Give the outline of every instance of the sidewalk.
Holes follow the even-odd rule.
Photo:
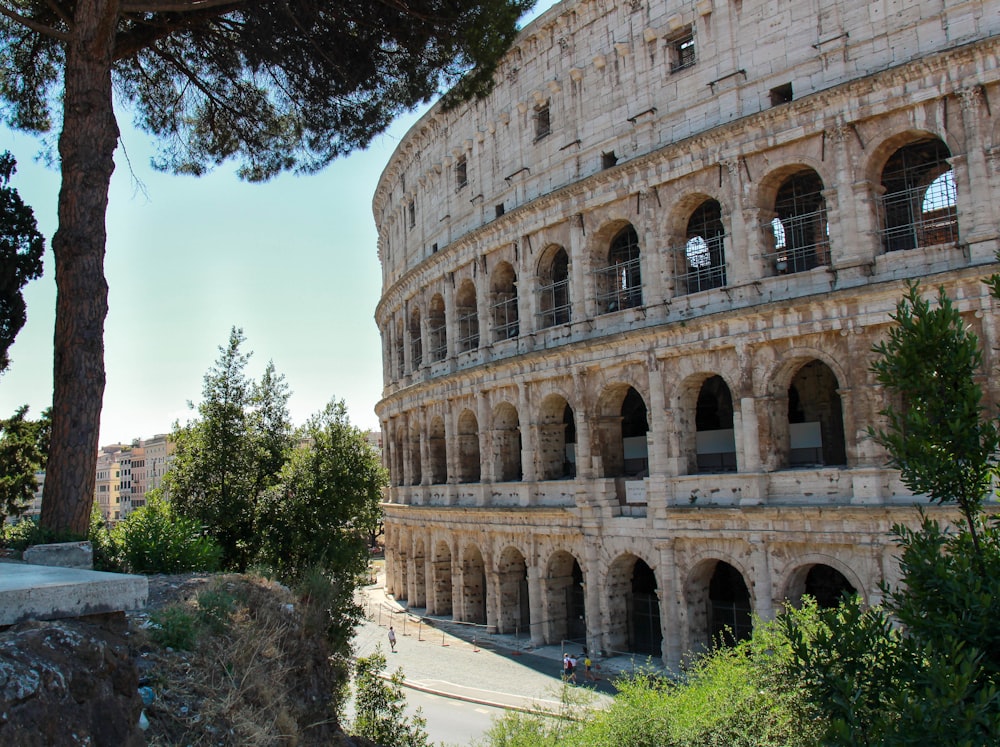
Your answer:
[[[357,656],[369,656],[379,645],[387,658],[389,671],[403,670],[406,686],[426,692],[495,707],[529,711],[558,711],[564,706],[561,675],[563,651],[557,646],[531,648],[527,640],[510,635],[484,634],[482,626],[469,626],[444,618],[429,618],[420,614],[423,610],[406,610],[386,593],[380,577],[376,583],[361,589],[366,616],[357,629],[354,641]],[[633,662],[632,657],[620,657],[599,662],[598,682],[587,682],[580,660],[575,690],[586,690],[595,707],[606,707],[611,701],[615,690],[611,682],[620,672],[643,665],[644,661]],[[394,628],[397,639],[395,655],[390,650],[387,633],[390,623]]]

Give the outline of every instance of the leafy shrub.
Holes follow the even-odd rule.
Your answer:
[[[378,649],[371,656],[357,659],[355,684],[356,690],[353,730],[355,735],[364,737],[378,744],[396,747],[428,747],[428,736],[424,728],[426,723],[419,708],[412,719],[405,715],[405,697],[402,691],[403,674],[400,668],[386,680],[381,676],[386,667],[386,656]]]
[[[182,607],[177,605],[171,605],[150,613],[150,619],[149,634],[152,640],[160,646],[174,649],[193,650],[197,637],[197,622],[194,616]]]
[[[111,538],[124,567],[134,573],[174,573],[190,571],[213,571],[219,567],[222,555],[219,545],[211,538],[202,535],[200,525],[195,521],[174,512],[168,502],[153,493],[147,500],[146,505],[134,511],[111,531]]]

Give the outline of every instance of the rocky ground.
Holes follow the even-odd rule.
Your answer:
[[[307,608],[285,587],[257,578],[235,575],[182,574],[174,576],[151,576],[148,607],[125,617],[21,624],[0,633],[0,745],[88,745],[118,747],[136,745],[368,745],[343,734],[327,704],[345,675],[330,664],[320,627]]]

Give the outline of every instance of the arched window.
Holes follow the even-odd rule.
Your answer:
[[[829,242],[825,201],[822,180],[814,170],[805,168],[786,178],[780,185],[775,198],[774,209],[775,217],[764,227],[771,237],[773,250],[765,255],[772,262],[776,275],[801,272],[829,263]]]
[[[492,274],[492,292],[491,305],[492,311],[494,340],[501,341],[517,337],[519,333],[518,304],[516,282],[516,275],[512,266],[506,262],[501,262],[494,270]]]
[[[608,313],[642,305],[642,290],[639,241],[635,229],[630,225],[616,233],[610,244],[605,267],[597,271],[598,305],[599,313]]]
[[[447,335],[444,300],[440,294],[435,294],[431,300],[428,315],[429,354],[432,362],[443,361],[447,356]]]
[[[458,330],[456,342],[457,352],[465,352],[479,348],[479,327],[476,300],[476,290],[474,284],[470,281],[466,280],[461,286],[456,296],[456,310]]]
[[[682,294],[694,293],[724,286],[726,282],[726,273],[724,249],[724,228],[722,220],[720,203],[713,199],[703,201],[688,220],[685,244],[681,251],[676,253],[680,286],[678,292]]]
[[[788,462],[791,467],[834,466],[846,465],[845,439],[841,398],[838,391],[839,385],[835,374],[826,364],[818,360],[813,360],[801,367],[791,381],[788,392],[789,456]]]
[[[396,326],[395,348],[396,370],[397,379],[405,376],[405,353],[403,333],[403,324],[400,319]]]
[[[879,201],[882,242],[885,252],[956,243],[958,234],[955,185],[948,147],[939,138],[924,138],[898,149],[887,161],[883,169],[881,183],[885,191]]]
[[[571,319],[568,256],[563,248],[557,247],[548,253],[540,268],[539,277],[539,329],[568,323]]]
[[[411,354],[411,366],[414,371],[418,369],[422,363],[422,346],[420,308],[414,308],[410,314],[409,325],[409,330]]]

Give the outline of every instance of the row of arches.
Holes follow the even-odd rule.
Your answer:
[[[618,383],[607,386],[590,409],[557,393],[547,394],[525,424],[517,406],[507,399],[495,405],[484,423],[472,407],[461,408],[453,419],[440,412],[392,420],[386,428],[386,461],[394,485],[558,480],[576,477],[580,453],[600,456],[601,477],[641,478],[649,475],[651,451],[665,447],[655,442],[646,398],[633,385]],[[778,468],[847,466],[848,454],[839,380],[830,366],[817,358],[800,362],[788,376],[784,397],[775,400],[780,405],[771,415],[775,423],[768,429],[778,435]],[[733,473],[748,466],[738,438],[739,412],[727,381],[719,374],[703,374],[680,387],[675,417],[679,468],[681,474]],[[586,443],[580,444],[581,429],[588,435]]]
[[[573,258],[565,246],[553,243],[540,249],[529,283],[522,282],[513,263],[504,259],[490,270],[483,295],[472,278],[463,279],[452,295],[443,290],[411,299],[382,332],[396,377],[491,343],[512,339],[526,332],[573,322],[575,294],[588,294],[586,314],[601,315],[659,302],[664,298],[650,298],[644,279],[656,268],[673,276],[673,286],[656,290],[662,294],[685,295],[727,286],[733,274],[733,212],[744,212],[720,195],[697,193],[684,198],[669,232],[677,246],[646,248],[635,225],[620,219],[612,220],[594,232],[592,256],[583,263],[592,280],[574,279]],[[958,242],[957,189],[948,146],[938,137],[925,133],[909,133],[898,147],[875,149],[885,161],[871,187],[876,230],[882,254]],[[752,268],[748,257],[738,257],[744,282],[761,276],[790,275],[830,264],[837,237],[830,234],[829,202],[836,195],[813,165],[800,164],[781,167],[761,181],[765,204],[753,211],[759,231],[761,266]],[[749,239],[753,227],[745,225],[742,230]]]
[[[586,560],[585,555],[570,548],[555,549],[535,565],[517,544],[507,544],[494,554],[488,551],[489,544],[416,534],[404,535],[390,548],[390,591],[412,608],[464,622],[485,625],[495,632],[527,636],[536,644],[570,643],[609,655],[638,654],[654,656],[675,665],[679,651],[696,651],[749,638],[754,614],[769,619],[785,600],[796,605],[808,594],[822,607],[834,607],[844,594],[866,594],[858,574],[838,558],[815,553],[789,562],[782,578],[759,599],[760,583],[737,559],[709,553],[686,567],[669,568],[639,550],[621,552],[604,563]],[[675,588],[668,579],[678,579]]]

